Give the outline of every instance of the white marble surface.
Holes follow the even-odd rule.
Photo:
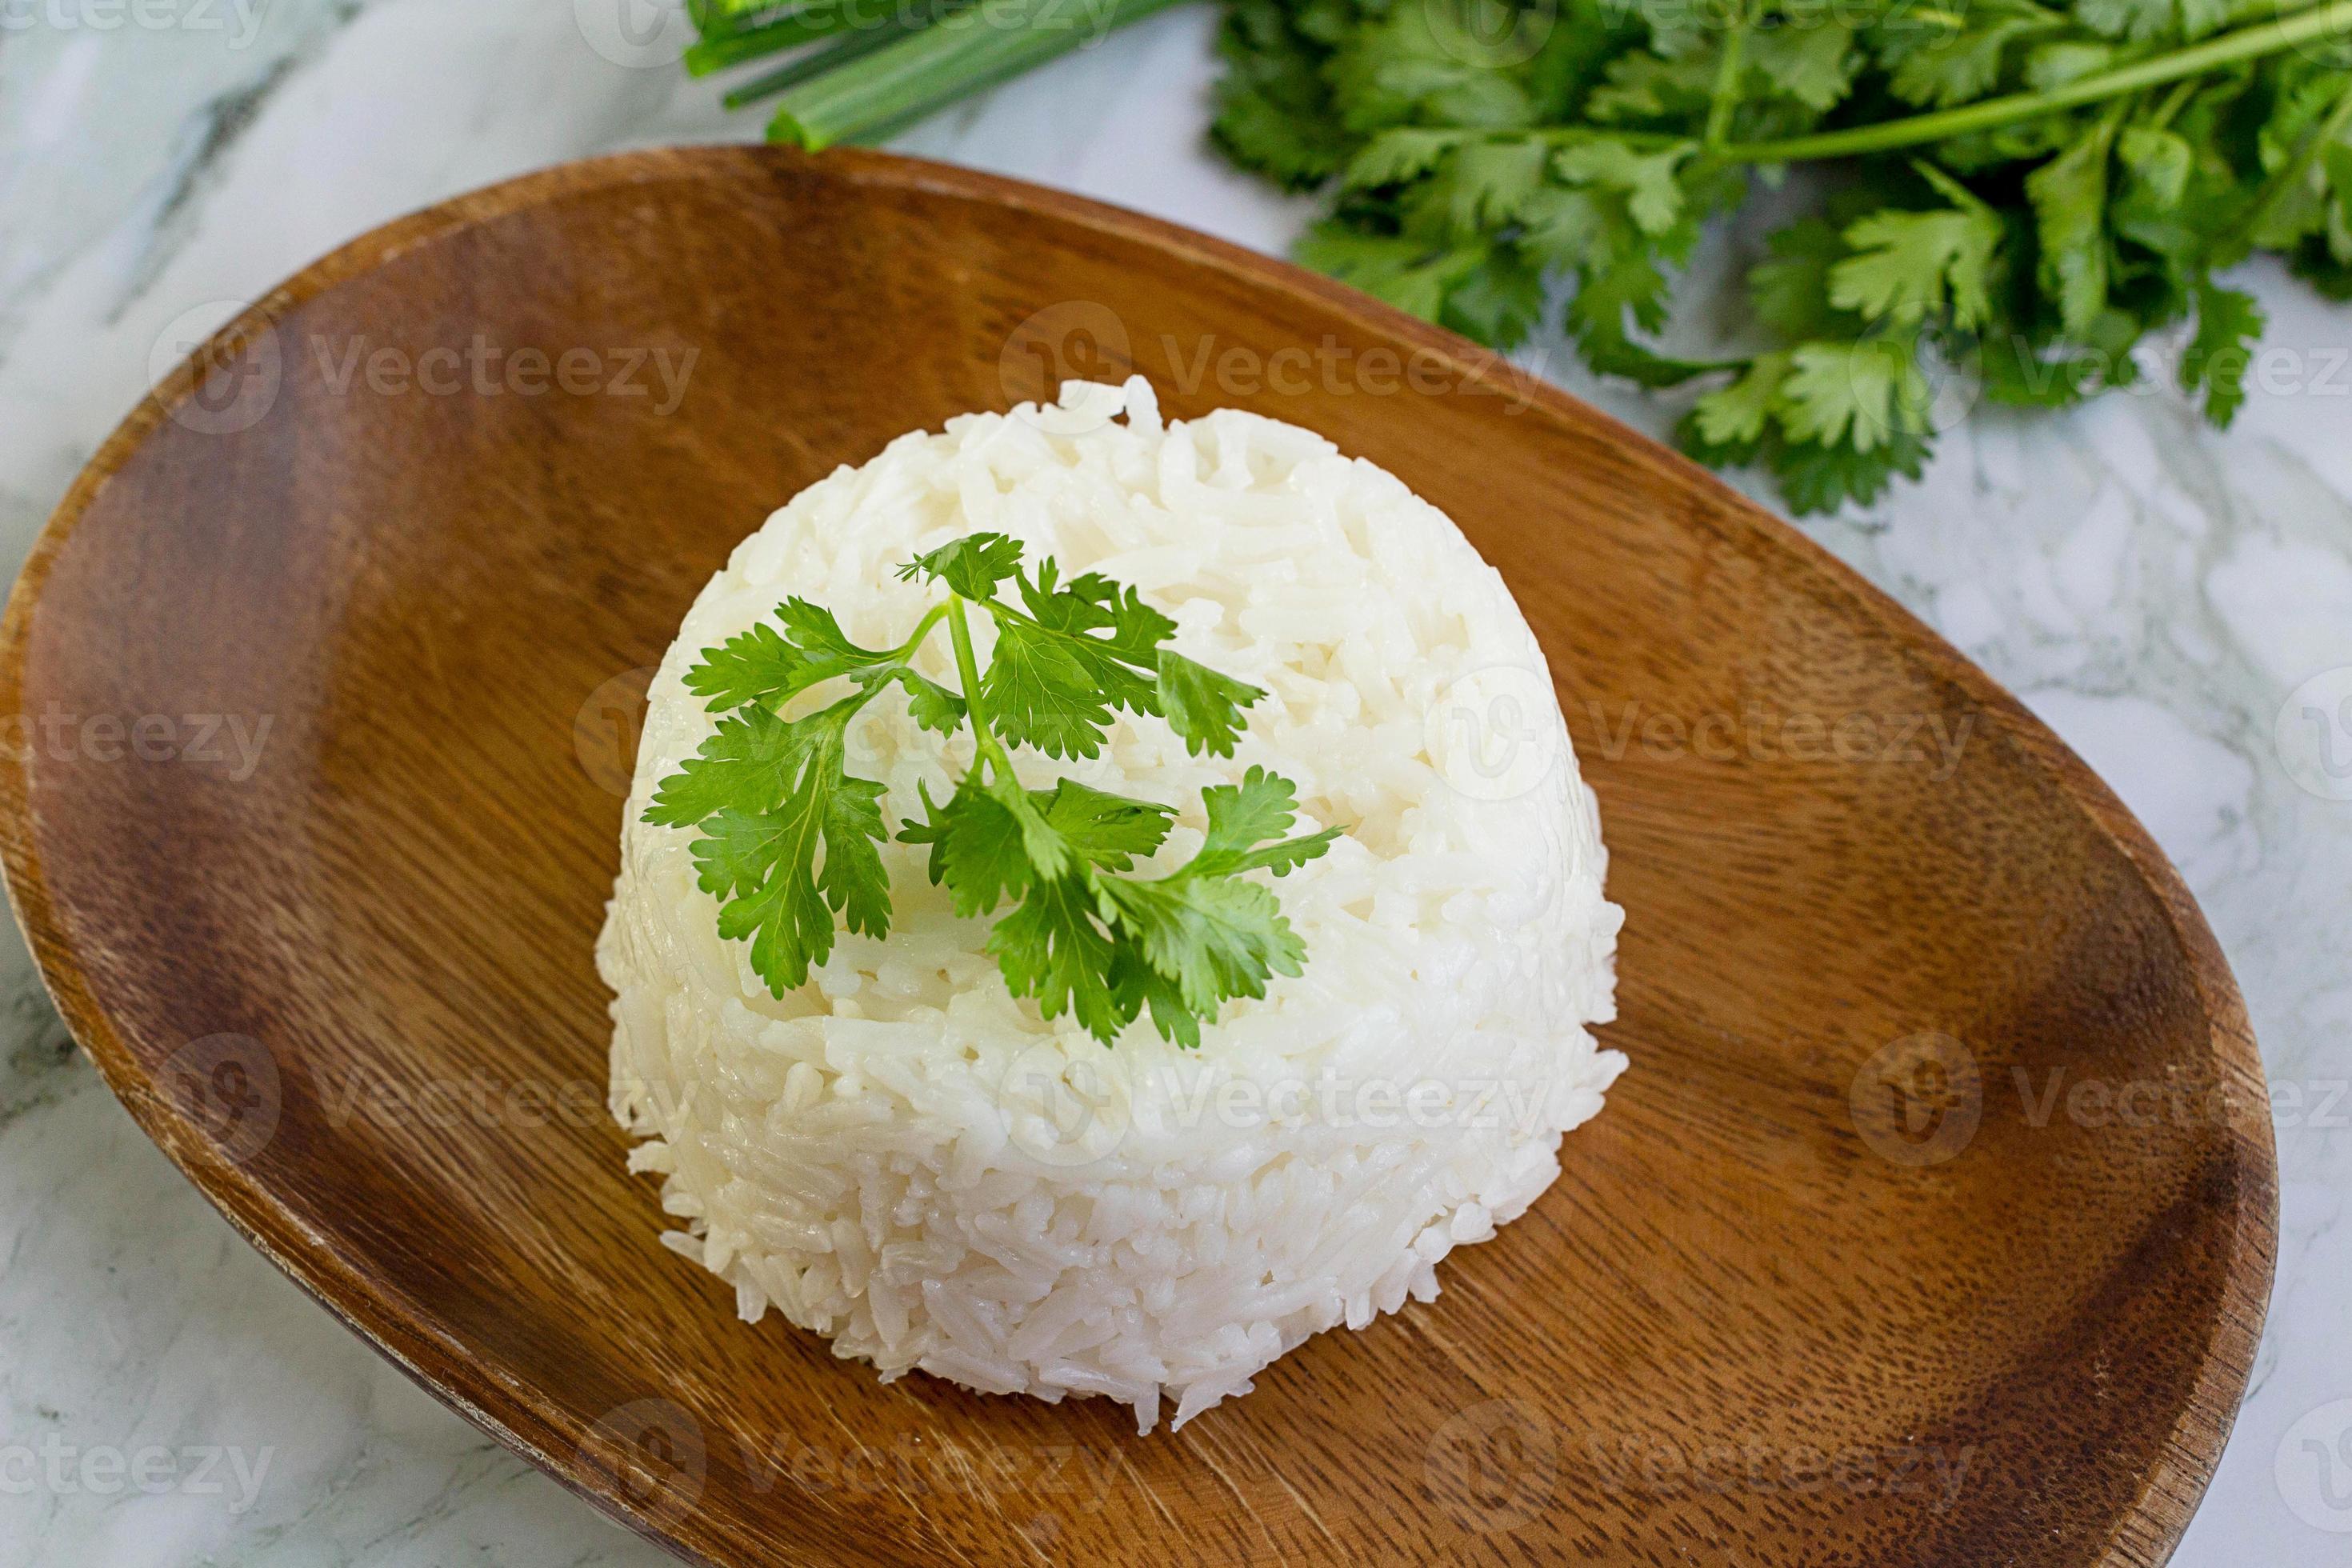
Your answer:
[[[2274,1084],[2297,1086],[2303,1110],[2282,1115],[2283,1233],[2271,1326],[2227,1459],[2177,1562],[2196,1568],[2277,1568],[2351,1562],[2352,1373],[2352,1129],[2351,803],[2297,784],[2278,741],[2352,754],[2352,316],[2258,268],[2275,348],[2234,431],[2205,430],[2168,391],[2112,399],[2067,419],[1979,419],[1950,438],[1926,484],[1811,531],[2020,692],[2116,785],[2187,874],[2237,968]],[[619,0],[0,0],[0,572],[11,573],[77,468],[149,383],[159,341],[184,338],[341,240],[421,204],[548,163],[638,143],[755,135],[756,118],[723,115],[712,91],[626,45]],[[410,1386],[247,1248],[140,1134],[65,1039],[10,931],[0,973],[0,1568],[395,1565],[594,1568],[663,1561]],[[913,132],[901,146],[1110,198],[1271,250],[1283,246],[1304,210],[1222,167],[1201,146],[1209,16],[1197,9],[1161,17]],[[1663,429],[1668,411],[1578,377],[1554,352],[1542,367],[1643,427]]]

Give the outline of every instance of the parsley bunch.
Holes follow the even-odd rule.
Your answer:
[[[1057,759],[1097,756],[1115,711],[1163,717],[1193,754],[1232,756],[1246,708],[1266,694],[1171,651],[1175,623],[1100,574],[1062,579],[1051,557],[1030,571],[1017,541],[987,531],[958,539],[904,565],[900,576],[947,589],[903,645],[871,650],[850,640],[831,611],[795,596],[750,630],[702,654],[685,684],[724,719],[694,756],[660,782],[645,821],[692,831],[699,886],[720,901],[720,937],[748,942],[753,970],[782,997],[832,953],[837,925],[879,939],[892,923],[880,784],[847,771],[848,725],[884,689],[901,688],[917,725],[945,737],[971,728],[975,761],[943,803],[919,785],[926,816],[899,825],[898,842],[929,845],[929,875],[966,918],[1010,907],[986,942],[1013,995],[1035,997],[1046,1020],[1067,1013],[1106,1045],[1147,1008],[1160,1034],[1190,1047],[1226,999],[1262,996],[1272,973],[1299,974],[1305,952],[1270,889],[1244,876],[1260,868],[1278,877],[1326,852],[1339,828],[1291,838],[1297,795],[1290,781],[1252,765],[1240,784],[1204,789],[1205,838],[1189,860],[1158,878],[1130,874],[1169,835],[1176,809],[1061,778],[1051,790],[1026,789],[1015,776],[1008,747],[1029,746]],[[912,659],[943,619],[949,627],[961,692],[919,673]],[[788,720],[785,709],[825,682],[847,682],[847,693]],[[991,619],[996,641],[985,669],[977,661],[970,621],[975,608]]]
[[[2352,298],[2352,0],[1226,0],[1213,140],[1237,163],[1290,188],[1325,192],[1329,212],[1299,246],[1300,259],[1484,342],[1508,350],[1555,321],[1593,369],[1656,388],[1688,383],[1702,392],[1678,430],[1685,448],[1714,465],[1764,465],[1800,512],[1876,499],[1896,476],[1917,476],[1939,429],[1977,401],[2055,408],[2143,378],[2152,333],[2181,338],[2176,377],[2217,426],[2235,415],[2263,312],[2218,276],[2258,251],[2274,252],[2333,299]],[[781,95],[772,135],[806,146],[877,138],[932,107],[1091,37],[1073,0],[899,6],[890,33],[852,28],[835,0],[692,0],[706,34],[688,62],[703,70],[830,28],[825,41],[730,99]],[[1749,352],[1685,359],[1658,351],[1678,276],[1708,219],[1736,213],[1801,163],[1827,165],[1807,210],[1767,237],[1747,279],[1760,341]],[[1108,0],[1102,26],[1118,26],[1167,0]]]

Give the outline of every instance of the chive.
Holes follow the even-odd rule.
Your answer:
[[[1088,14],[1078,0],[991,0],[961,10],[851,63],[795,86],[784,98],[769,127],[770,139],[814,150],[844,141],[865,141],[969,94],[1096,40],[1113,29],[1161,10],[1175,0],[1111,0],[1107,12]]]
[[[890,19],[877,26],[861,28],[838,36],[788,62],[730,90],[722,100],[727,109],[738,109],[824,74],[894,44],[910,33],[932,25],[950,7],[935,0],[929,4],[903,6]]]

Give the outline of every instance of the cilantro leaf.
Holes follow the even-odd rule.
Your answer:
[[[1460,132],[1407,126],[1383,131],[1363,144],[1348,162],[1340,176],[1341,188],[1350,190],[1373,187],[1412,179],[1430,172],[1449,153],[1463,143]]]
[[[1965,331],[1981,324],[1991,313],[1989,281],[1993,255],[2004,237],[2001,225],[1990,207],[1938,172],[1929,171],[1958,199],[1955,206],[1922,212],[1885,209],[1863,217],[1847,227],[1843,237],[1853,253],[1829,268],[1828,280],[1831,304],[1870,320],[1906,328],[1948,312],[1956,326]]]
[[[1034,882],[1018,907],[994,925],[985,948],[996,960],[1011,994],[1036,999],[1041,1016],[1050,1021],[1067,1012],[1100,1041],[1108,1045],[1134,1016],[1113,994],[1110,978],[1118,950],[1098,910],[1093,879],[1082,874]]]
[[[1591,184],[1623,194],[1627,211],[1643,235],[1658,236],[1671,228],[1683,211],[1685,197],[1675,172],[1692,152],[1688,147],[1670,148],[1654,153],[1640,153],[1618,138],[1599,138],[1564,146],[1553,159],[1558,173],[1572,185]]]
[[[1203,843],[1184,870],[1194,877],[1227,877],[1254,868],[1266,868],[1278,877],[1324,853],[1339,830],[1332,829],[1294,839],[1286,838],[1296,818],[1296,789],[1289,780],[1253,764],[1239,785],[1212,785],[1202,792],[1208,822]]]
[[[1699,398],[1689,416],[1696,440],[1706,447],[1727,454],[1717,461],[1745,460],[1729,455],[1742,451],[1750,457],[1766,434],[1768,423],[1779,406],[1780,388],[1789,370],[1789,355],[1778,352],[1758,355],[1737,380]]]
[[[909,699],[909,713],[919,728],[943,734],[952,734],[964,723],[968,710],[963,698],[899,661],[855,673],[851,679],[865,689],[895,682],[902,687]]]
[[[1328,49],[1316,36],[1324,30],[1311,14],[1297,13],[1279,0],[1237,0],[1227,8],[1217,46],[1227,72],[1218,86],[1211,137],[1238,165],[1257,170],[1286,188],[1301,189],[1323,180],[1337,169],[1348,152],[1348,141],[1321,68]]]
[[[2259,339],[2266,324],[2266,316],[2252,296],[2200,279],[2196,289],[2197,325],[2195,334],[2183,356],[2178,374],[2184,391],[2204,390],[2204,414],[2215,426],[2227,428],[2245,401],[2244,377],[2252,361],[2252,345]]]
[[[1909,432],[1898,432],[1867,448],[1808,441],[1791,441],[1780,445],[1771,458],[1772,469],[1792,509],[1801,514],[1833,512],[1847,504],[1869,504],[1884,494],[1895,477],[1916,479],[1922,470],[1928,446],[1924,437]]]
[[[1747,82],[1759,96],[1779,95],[1792,98],[1811,110],[1823,113],[1840,104],[1849,93],[1859,62],[1853,50],[1854,28],[1847,22],[1824,19],[1820,14],[1811,14],[1801,23],[1785,18],[1780,26],[1753,31],[1749,38]]]
[[[1006,742],[1032,746],[1054,757],[1093,757],[1099,752],[1113,710],[1095,679],[1089,659],[1066,639],[1032,623],[1009,619],[999,623],[998,643],[982,681],[992,721]]]
[[[1927,397],[1909,340],[1883,336],[1848,343],[1816,342],[1801,345],[1790,353],[1789,372],[1780,386],[1780,422],[1794,442],[1848,447],[1865,455],[1897,431],[1916,431]]]
[[[724,808],[748,803],[752,809],[765,810],[781,798],[784,771],[806,755],[806,721],[788,722],[767,708],[755,708],[724,720],[679,771],[661,780],[644,819],[652,825],[693,827]]]
[[[1062,585],[1055,562],[1048,558],[1034,576],[1024,573],[1017,579],[1026,615],[992,611],[999,638],[982,687],[992,721],[1004,740],[1038,748],[1051,757],[1092,757],[1099,753],[1113,711],[1160,714],[1157,679],[1141,672],[1157,667],[1160,643],[1174,632],[1174,623],[1142,602],[1135,590],[1090,573]]]
[[[1310,226],[1292,247],[1297,260],[1352,285],[1417,317],[1434,321],[1442,312],[1447,294],[1478,262],[1475,253],[1455,251],[1419,237],[1394,234],[1365,233],[1341,222],[1328,222]]]
[[[718,931],[726,940],[749,940],[753,967],[778,997],[805,983],[811,965],[825,961],[835,943],[836,912],[850,930],[879,938],[889,930],[888,880],[876,846],[888,838],[879,810],[882,785],[847,774],[843,765],[848,707],[839,707],[788,723],[762,708],[721,725],[757,738],[757,747],[729,744],[723,763],[707,743],[698,783],[708,790],[717,776],[733,784],[732,800],[697,821],[700,835],[690,847],[701,889],[722,900]],[[690,809],[673,793],[669,821]],[[748,775],[755,757],[760,777]]]
[[[957,915],[968,918],[984,914],[1026,891],[1034,875],[1020,817],[973,775],[967,775],[945,805],[932,803],[927,786],[918,786],[925,806],[926,819],[903,823],[898,837],[901,842],[930,845],[929,881],[948,888]]]
[[[999,584],[1014,577],[1020,569],[1024,552],[1022,545],[1002,533],[984,531],[961,536],[900,566],[898,574],[902,581],[925,580],[944,582],[951,590],[968,599],[982,601],[992,597]]]
[[[2159,207],[2176,206],[2185,195],[2195,163],[2195,153],[2186,139],[2171,130],[2144,125],[2126,126],[2118,140],[2117,153],[2138,184]]]
[[[1136,859],[1152,855],[1166,837],[1175,814],[1173,807],[1105,792],[1066,776],[1049,792],[1031,791],[1031,797],[1044,819],[1068,845],[1072,853],[1090,865],[1107,871],[1126,872]]]
[[[1025,891],[1040,876],[1061,876],[1073,862],[1119,873],[1157,849],[1173,819],[1173,807],[1103,792],[1073,779],[1060,779],[1054,789],[1024,791],[1018,800],[968,775],[947,804],[934,805],[923,788],[926,819],[902,825],[899,841],[932,845],[929,874],[934,885],[945,884],[961,916],[982,914]],[[1033,858],[1041,832],[1055,847],[1044,869]]]
[[[1752,268],[1748,278],[1751,302],[1758,320],[1790,340],[1831,336],[1841,325],[1830,303],[1830,274],[1845,251],[1845,241],[1838,227],[1819,216],[1799,220],[1774,232],[1767,240],[1768,259]]]
[[[845,675],[896,658],[895,652],[867,649],[848,638],[831,612],[795,596],[775,609],[776,624],[762,621],[715,648],[706,649],[684,677],[688,690],[705,698],[708,710],[721,712],[761,701],[779,708],[793,696],[833,677]]]
[[[1213,786],[1202,792],[1209,822],[1203,843],[1192,858],[1163,879],[1097,878],[1097,910],[1107,925],[1137,947],[1112,975],[1112,998],[1130,1019],[1139,1006],[1150,1005],[1157,1026],[1178,1041],[1198,1043],[1197,1021],[1210,1016],[1228,999],[1263,996],[1271,975],[1299,973],[1305,951],[1270,889],[1241,879],[1248,870],[1265,869],[1279,877],[1327,852],[1337,829],[1286,839],[1295,818],[1295,785],[1254,765],[1239,785]]]
[[[1106,879],[1099,883],[1105,908],[1114,910],[1119,926],[1139,942],[1145,963],[1171,990],[1184,1010],[1201,1017],[1210,1016],[1228,998],[1263,996],[1272,973],[1298,974],[1305,951],[1269,889],[1229,878],[1184,875],[1160,880]]]
[[[1160,709],[1192,754],[1232,755],[1239,731],[1246,722],[1240,711],[1267,695],[1263,689],[1209,668],[1162,647],[1157,658],[1157,695]]]
[[[2056,156],[2027,176],[2024,186],[2034,213],[2041,248],[2040,273],[2056,300],[2060,322],[2070,333],[2084,333],[2107,302],[2111,263],[2111,242],[2105,221],[2107,195],[2107,169],[2114,135],[2114,121],[2105,118]]]
[[[1202,1042],[1202,1014],[1189,1005],[1181,987],[1153,967],[1136,941],[1126,940],[1117,945],[1108,976],[1109,988],[1123,1025],[1148,1008],[1156,1030],[1184,1048],[1198,1048]]]

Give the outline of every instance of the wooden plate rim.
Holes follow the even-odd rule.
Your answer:
[[[159,424],[193,393],[212,352],[352,278],[462,230],[571,195],[630,184],[780,174],[1002,205],[1180,255],[1211,271],[1353,317],[1368,331],[1439,354],[1453,369],[1505,380],[1514,396],[1638,447],[1717,505],[1680,523],[1714,531],[1725,543],[1781,557],[1789,582],[1864,615],[1920,672],[1955,689],[1989,720],[1993,735],[2048,773],[2156,895],[2193,978],[2221,1079],[2242,1091],[2228,1097],[2228,1125],[2243,1163],[2224,1290],[2208,1331],[2199,1376],[2167,1442],[2179,1468],[2155,1468],[2107,1540],[2156,1539],[2169,1558],[2213,1475],[2248,1381],[2273,1286],[2276,1229],[2276,1156],[2266,1084],[2242,999],[2219,945],[2174,867],[2112,790],[2030,711],[1927,626],[1819,544],[1678,454],[1471,342],[1328,279],[1224,241],[1114,205],[965,168],[863,149],[835,149],[815,156],[756,145],[717,143],[630,151],[556,165],[450,199],[369,231],[300,269],[225,325],[142,399],[82,469],[36,541],[0,617],[0,712],[22,712],[29,634],[50,569],[106,484]],[[704,1568],[723,1568],[689,1538],[692,1519],[673,1525],[612,1494],[589,1468],[579,1434],[538,1405],[529,1385],[491,1384],[468,1393],[426,1367],[428,1353],[452,1367],[470,1364],[466,1347],[439,1328],[420,1304],[302,1223],[153,1089],[91,992],[73,946],[58,922],[39,858],[30,805],[30,752],[0,755],[0,859],[11,904],[58,1012],[136,1122],[246,1239],[327,1310],[437,1399],[635,1531]]]

